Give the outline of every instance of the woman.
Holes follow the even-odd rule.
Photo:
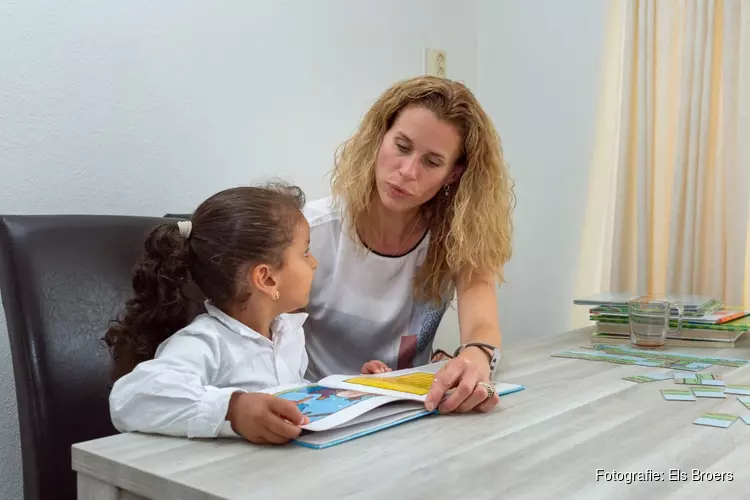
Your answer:
[[[496,361],[501,340],[496,301],[495,282],[503,280],[502,271],[511,254],[513,190],[495,128],[470,91],[462,84],[434,77],[418,77],[397,83],[382,94],[365,116],[358,131],[338,149],[332,180],[332,197],[309,203],[304,210],[311,227],[311,251],[318,261],[305,326],[310,365],[308,377],[314,379],[334,373],[357,373],[364,359],[382,359],[394,370],[429,363],[435,332],[451,299],[457,298],[462,350],[439,371],[425,406],[430,410],[439,405],[440,413],[490,410],[499,402],[490,384],[491,361]],[[440,404],[448,389],[455,391]]]

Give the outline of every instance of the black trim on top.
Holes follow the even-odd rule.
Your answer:
[[[395,255],[390,255],[381,253],[376,251],[368,246],[364,241],[358,233],[358,235],[361,243],[371,252],[381,257],[390,258],[400,258],[410,254],[411,253],[416,250],[419,245],[423,242],[429,231],[429,228],[426,228],[422,236],[416,244],[410,249],[403,254]]]

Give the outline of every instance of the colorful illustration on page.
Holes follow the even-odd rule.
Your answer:
[[[296,388],[274,394],[278,397],[294,402],[303,414],[308,417],[311,423],[333,414],[344,409],[352,406],[360,402],[378,396],[350,390],[334,389],[317,386],[309,386]]]

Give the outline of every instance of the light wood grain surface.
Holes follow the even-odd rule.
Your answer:
[[[695,402],[665,401],[658,390],[677,387],[672,380],[639,384],[621,379],[625,376],[646,373],[660,369],[553,357],[549,354],[589,344],[590,328],[553,336],[506,349],[501,362],[499,380],[526,385],[525,391],[505,396],[494,413],[429,417],[324,450],[312,450],[295,446],[263,447],[232,440],[195,441],[146,435],[120,435],[79,444],[72,449],[74,471],[94,480],[90,490],[102,489],[99,481],[122,490],[116,498],[181,499],[341,499],[345,498],[393,500],[425,498],[518,499],[570,498],[575,499],[607,499],[748,498],[750,490],[750,426],[738,419],[728,430],[692,424],[700,414],[708,411],[750,414],[731,394],[725,400],[701,399]],[[747,338],[734,349],[673,348],[668,351],[750,359],[750,344]],[[737,368],[713,366],[705,370],[723,375],[727,383],[750,384],[750,367]],[[597,477],[597,469],[621,474],[653,472],[657,480],[611,481]],[[726,473],[722,481],[693,481],[693,468],[704,473]],[[670,480],[671,469],[686,473],[685,481]]]

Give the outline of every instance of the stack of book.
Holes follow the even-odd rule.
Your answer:
[[[723,302],[713,297],[696,295],[697,296],[684,296],[664,297],[668,302],[683,309],[681,329],[677,330],[679,312],[676,307],[671,311],[670,327],[673,331],[667,334],[666,346],[687,347],[717,347],[722,348],[733,347],[737,341],[745,332],[750,331],[750,310],[725,306]],[[592,343],[605,344],[622,344],[630,342],[630,331],[628,309],[628,302],[638,297],[638,295],[601,293],[590,297],[575,300],[573,304],[590,306],[590,319],[596,323],[596,330],[592,335]]]

